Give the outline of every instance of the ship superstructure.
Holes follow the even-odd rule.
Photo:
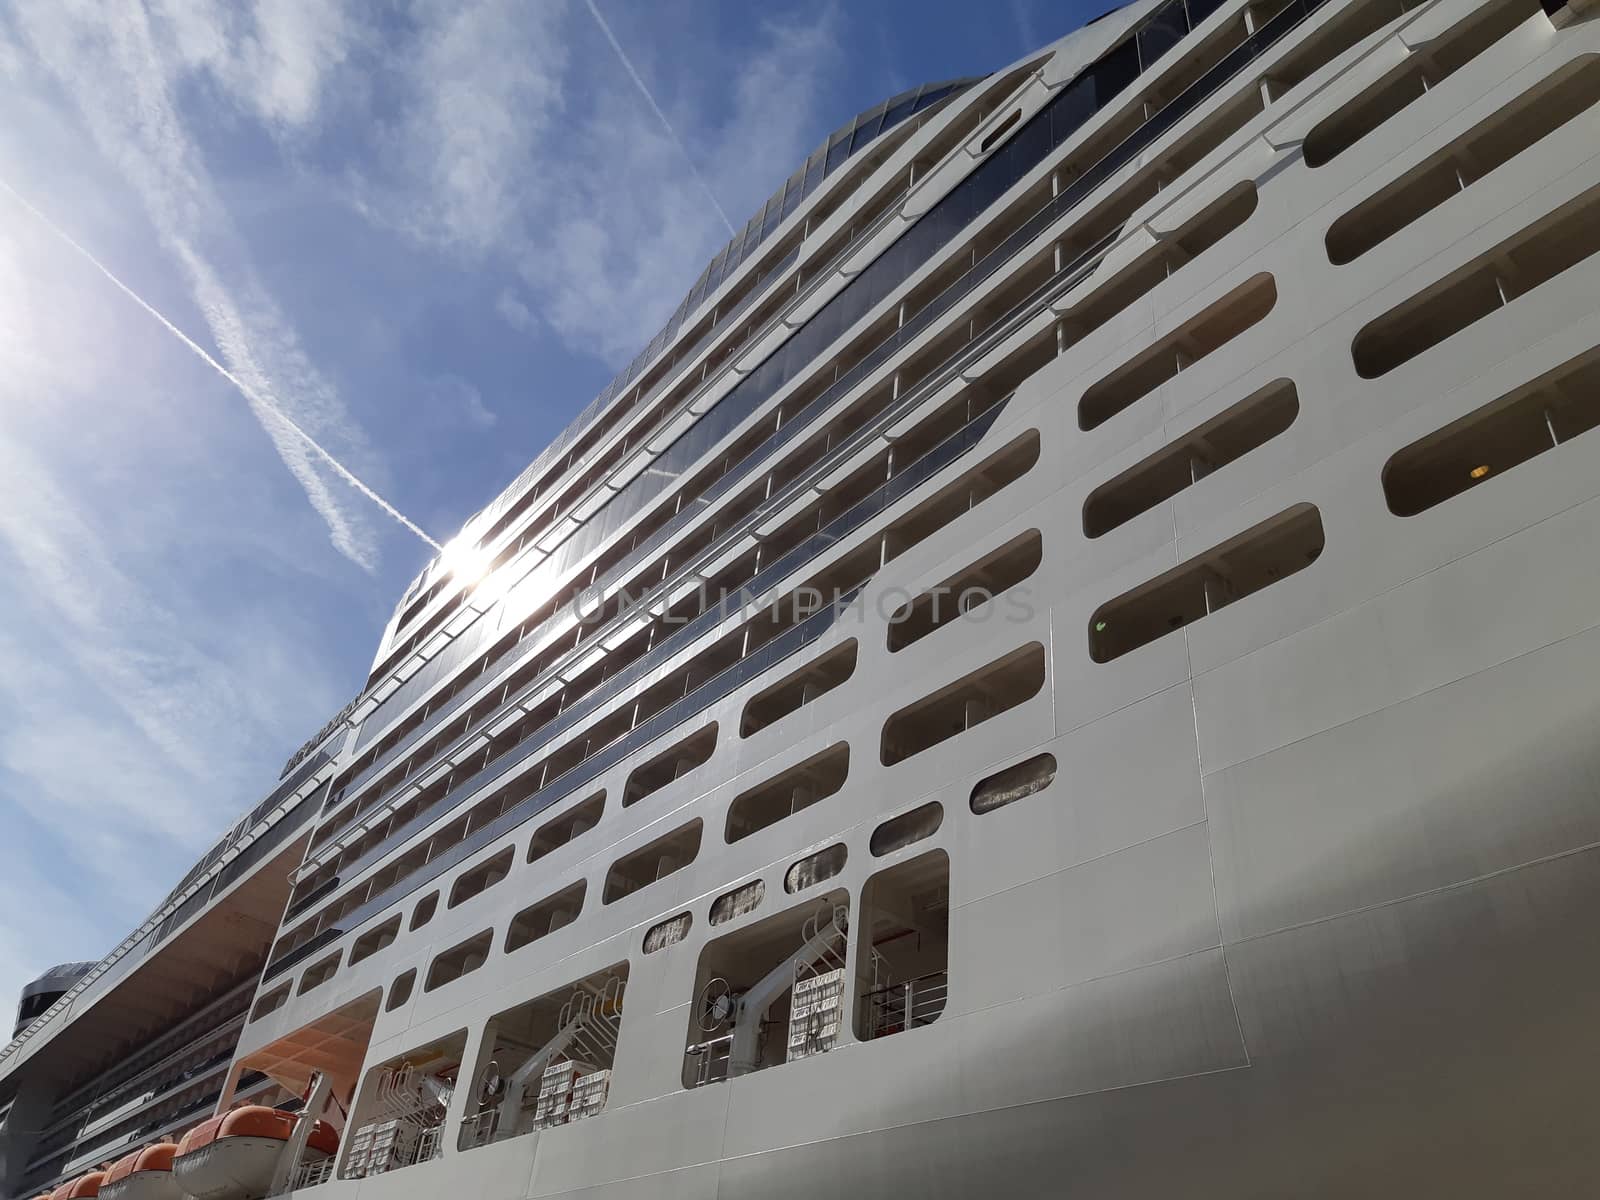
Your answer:
[[[207,1130],[173,1149],[172,1177],[233,1180],[212,1196],[817,1196],[1585,1196],[1600,1182],[1589,1144],[1597,968],[1585,919],[1599,898],[1600,506],[1600,23],[1588,7],[1521,0],[1142,0],[998,72],[892,96],[833,133],[710,264],[656,340],[418,578],[396,609],[360,697],[322,736],[326,785]],[[262,1079],[298,1119],[233,1108]]]

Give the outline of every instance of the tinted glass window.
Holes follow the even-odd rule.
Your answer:
[[[1120,44],[1090,69],[1089,76],[1094,82],[1096,107],[1103,107],[1136,79],[1139,73],[1138,50],[1131,39]]]
[[[797,208],[803,196],[805,168],[803,164],[786,183],[780,219],[785,219]]]
[[[1188,29],[1183,0],[1177,0],[1161,8],[1138,34],[1137,39],[1141,69],[1148,70],[1157,60],[1186,35]]]
[[[911,114],[916,102],[916,92],[913,90],[898,97],[891,103],[886,112],[883,123],[883,129],[888,130]]]
[[[847,128],[834,136],[829,146],[824,170],[826,174],[831,174],[848,156],[852,129]]]
[[[826,147],[819,147],[812,155],[805,166],[805,183],[804,188],[805,194],[809,195],[824,178],[824,166],[826,155]]]

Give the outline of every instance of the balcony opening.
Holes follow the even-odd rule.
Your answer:
[[[463,1152],[533,1132],[569,1125],[600,1113],[606,1108],[625,1007],[628,963],[622,962],[500,1013],[487,1022],[457,1145]]]
[[[1032,642],[890,716],[881,734],[881,762],[889,767],[961,734],[1026,702],[1039,693],[1045,682],[1045,651],[1041,643]]]
[[[1313,504],[1298,504],[1098,608],[1089,622],[1090,658],[1104,664],[1162,637],[1306,568],[1321,555],[1326,540],[1319,512]]]
[[[1588,55],[1571,63],[1516,98],[1485,121],[1335,221],[1325,238],[1330,261],[1337,265],[1352,262],[1565,125],[1600,103],[1600,56]]]
[[[404,1005],[410,998],[413,991],[417,972],[414,968],[407,970],[398,976],[391,985],[385,1007],[385,1011],[392,1011]]]
[[[1381,477],[1389,510],[1400,516],[1411,517],[1484,483],[1600,425],[1600,349],[1594,349],[1558,367],[1526,385],[1486,405],[1397,452],[1387,463]]]
[[[871,836],[868,849],[874,857],[883,857],[934,835],[942,826],[943,806],[937,802],[930,802],[880,823]]]
[[[1217,351],[1263,320],[1275,307],[1278,292],[1272,275],[1263,273],[1253,277],[1126,364],[1088,388],[1079,402],[1079,425],[1084,431],[1092,430],[1151,393],[1205,357]]]
[[[857,1039],[865,1042],[923,1027],[936,1021],[945,1009],[948,989],[949,935],[949,858],[944,850],[936,850],[873,875],[863,889],[856,977],[854,1026]]]
[[[895,653],[962,618],[985,623],[996,616],[995,599],[1022,584],[1034,574],[1042,562],[1042,539],[1036,528],[1023,533],[995,551],[898,608],[889,618],[888,649]],[[1014,616],[1032,612],[1025,590],[1010,598],[1006,611]]]
[[[765,896],[765,884],[763,880],[756,879],[729,891],[718,897],[711,906],[709,918],[711,926],[721,925],[758,908]]]
[[[1098,538],[1169,499],[1286,431],[1299,415],[1299,401],[1293,382],[1280,378],[1095,489],[1086,499],[1083,512],[1084,533],[1091,538]]]
[[[484,862],[459,876],[452,887],[448,903],[448,908],[453,908],[475,897],[506,878],[510,871],[514,856],[514,847],[507,846],[500,852]]]
[[[851,639],[822,654],[803,667],[755,695],[746,704],[741,723],[741,737],[748,737],[822,696],[847,681],[855,670],[858,648],[855,640]]]
[[[1042,791],[1053,782],[1057,771],[1057,762],[1052,754],[1040,754],[990,775],[979,781],[970,794],[969,803],[972,813],[981,815],[1003,807]]]
[[[738,795],[730,804],[726,823],[725,838],[730,844],[752,835],[838,792],[847,778],[849,767],[849,744],[839,742],[770,779]]]
[[[803,857],[792,864],[785,874],[785,892],[795,894],[838,875],[846,865],[848,853],[847,848],[843,843],[837,843]]]
[[[260,997],[257,1001],[250,1017],[252,1022],[260,1019],[282,1008],[289,998],[290,986],[286,984]]]
[[[1308,134],[1303,145],[1304,160],[1310,168],[1325,166],[1407,107],[1542,9],[1537,0],[1494,0],[1433,42],[1409,55],[1401,65],[1318,124]]]
[[[848,929],[848,896],[840,889],[710,941],[701,952],[692,994],[682,1076],[685,1087],[703,1086],[832,1050],[840,1034]]]
[[[302,975],[296,994],[303,995],[331,979],[339,968],[341,953],[336,953],[307,968]]]
[[[623,793],[622,802],[624,807],[631,806],[707,762],[715,750],[718,726],[714,723],[682,740],[635,768],[629,777]]]
[[[388,1060],[368,1071],[347,1127],[344,1162],[339,1174],[342,1179],[369,1178],[440,1157],[443,1147],[443,1127],[460,1072],[467,1041],[465,1029]]]
[[[408,927],[408,931],[413,931],[427,924],[434,916],[437,909],[439,893],[434,891],[418,901],[412,912]]]
[[[642,948],[645,954],[652,954],[677,944],[686,938],[692,926],[692,914],[686,911],[654,925],[647,931],[643,941]]]
[[[986,152],[1021,121],[1021,110],[1017,109],[1011,113],[982,138],[977,152],[981,155]]]
[[[508,953],[513,952],[569,925],[580,915],[585,897],[587,880],[580,880],[519,912],[511,919],[503,948]]]
[[[1062,328],[1065,345],[1075,344],[1137,303],[1235,230],[1242,227],[1259,206],[1259,193],[1254,183],[1243,183],[1229,190],[1177,230],[1162,238],[1160,242],[1104,283],[1097,284],[1086,297],[1066,312]],[[1124,213],[1136,205],[1130,203],[1120,211]]]
[[[392,944],[398,935],[401,919],[400,913],[396,913],[380,925],[357,938],[351,948],[349,963],[353,966]]]
[[[896,521],[883,537],[883,561],[893,560],[947,527],[959,518],[1028,473],[1038,460],[1040,451],[1039,431],[1029,429],[978,466]]]
[[[1352,342],[1352,355],[1359,375],[1367,379],[1379,378],[1514,301],[1600,250],[1600,191],[1597,187],[1503,242],[1365,326]]]
[[[527,862],[535,862],[570,842],[597,825],[603,813],[606,792],[602,790],[586,799],[560,815],[540,826],[531,839],[527,854]]]
[[[618,859],[608,871],[602,903],[609,904],[635,893],[689,865],[697,857],[702,837],[702,822],[697,819]]]
[[[487,959],[492,946],[493,929],[486,929],[434,957],[424,985],[424,992],[431,992],[479,969]]]

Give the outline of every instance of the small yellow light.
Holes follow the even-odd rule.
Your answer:
[[[1489,474],[1491,469],[1488,464],[1481,464],[1471,469],[1469,473],[1470,478],[1474,480],[1478,480],[1485,477]]]

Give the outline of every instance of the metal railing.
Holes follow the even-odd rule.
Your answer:
[[[696,1087],[726,1080],[729,1074],[734,1035],[729,1033],[721,1036],[687,1046],[685,1054],[697,1059],[695,1082]]]
[[[295,1171],[290,1184],[290,1191],[295,1191],[316,1186],[329,1181],[333,1176],[335,1155],[326,1155],[322,1157],[301,1162]]]
[[[948,971],[940,971],[883,987],[867,994],[864,998],[866,1013],[866,1041],[931,1024],[941,1015],[946,1005],[948,986]]]

